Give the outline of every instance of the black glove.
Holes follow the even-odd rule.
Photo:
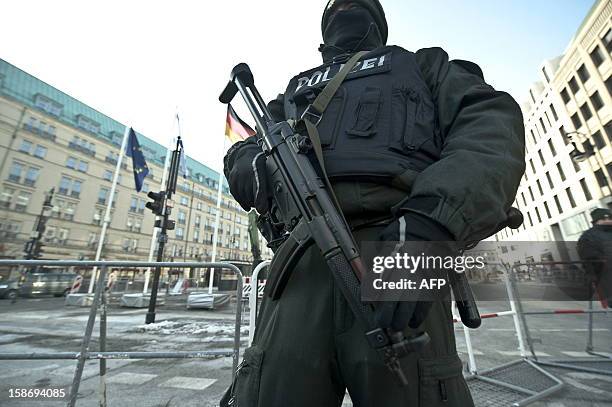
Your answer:
[[[224,172],[225,176],[228,181],[231,194],[247,213],[254,206],[259,214],[264,214],[269,210],[270,204],[270,194],[266,169],[266,157],[257,143],[255,137],[249,137],[248,139],[235,143],[228,151],[224,159]]]
[[[387,226],[380,234],[380,240],[397,242],[424,241],[446,242],[455,240],[447,229],[430,218],[410,211]],[[377,303],[375,307],[375,316],[380,327],[389,328],[395,331],[402,331],[407,327],[416,328],[422,324],[426,318],[433,303],[432,301],[386,301]]]

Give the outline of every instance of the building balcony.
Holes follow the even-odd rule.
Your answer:
[[[95,151],[88,149],[90,148],[83,147],[83,146],[72,141],[68,143],[68,147],[71,149],[78,151],[82,153],[90,156],[95,157]]]
[[[20,183],[21,181],[21,176],[12,174],[9,174],[8,179],[8,181],[16,183]]]
[[[36,180],[32,179],[26,179],[28,178],[24,179],[24,183],[23,183],[25,186],[34,187],[36,182]]]
[[[46,131],[42,131],[38,128],[32,126],[27,123],[23,123],[23,129],[40,137],[47,140],[54,141],[56,140],[56,135],[48,132]]]

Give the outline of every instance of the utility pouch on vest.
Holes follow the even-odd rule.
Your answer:
[[[260,381],[261,379],[261,371],[264,355],[264,351],[255,345],[245,349],[243,362],[239,366],[231,385],[226,392],[220,402],[220,407],[258,407]]]

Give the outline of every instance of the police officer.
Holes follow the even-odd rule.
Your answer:
[[[521,111],[510,95],[495,90],[485,82],[479,66],[467,61],[451,60],[441,48],[422,49],[414,53],[395,46],[387,46],[387,22],[379,0],[329,0],[321,19],[323,64],[292,77],[285,92],[268,104],[276,120],[309,120],[317,126],[323,152],[324,167],[357,242],[384,240],[472,242],[490,235],[506,216],[524,171],[524,130]],[[247,349],[237,379],[222,401],[240,406],[340,406],[347,388],[354,406],[469,406],[474,404],[462,374],[462,364],[457,355],[449,299],[415,304],[403,302],[377,307],[377,319],[383,327],[412,333],[426,330],[432,341],[421,351],[401,360],[410,385],[403,388],[365,341],[363,328],[353,315],[316,247],[310,246],[293,269],[280,297],[271,298],[268,291],[259,315],[253,346]],[[226,154],[224,171],[234,197],[246,211],[254,206],[260,214],[269,210],[270,193],[265,172],[265,159],[253,137],[234,145]],[[344,80],[324,112],[314,112],[308,107],[353,54],[367,50]],[[274,258],[266,290],[273,285],[278,273]]]
[[[612,211],[604,208],[596,208],[590,213],[593,226],[582,234],[577,245],[579,255],[582,261],[589,262],[584,266],[589,272],[597,290],[601,300],[606,301],[608,305],[612,304]]]

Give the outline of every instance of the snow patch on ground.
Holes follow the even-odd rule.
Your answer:
[[[166,335],[212,335],[213,337],[222,336],[234,336],[235,326],[231,324],[215,322],[199,321],[194,322],[184,321],[175,321],[165,320],[155,323],[136,326],[136,332]],[[248,334],[248,327],[241,327],[241,334]]]

